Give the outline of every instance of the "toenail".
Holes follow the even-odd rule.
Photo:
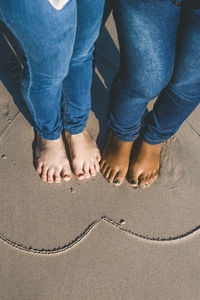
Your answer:
[[[136,180],[132,180],[130,183],[134,185],[137,185],[137,181]]]
[[[116,184],[120,184],[120,180],[115,180],[114,183]]]
[[[145,188],[145,186],[144,185],[140,185],[140,188]]]
[[[109,182],[108,183],[112,182],[108,179],[105,179]]]

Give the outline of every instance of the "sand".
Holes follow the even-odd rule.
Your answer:
[[[69,183],[51,184],[42,182],[33,167],[33,146],[34,132],[29,122],[30,118],[17,88],[16,79],[10,69],[10,61],[15,59],[15,55],[1,33],[0,45],[2,50],[0,57],[0,182],[0,300],[8,300],[69,300],[120,299],[135,300],[200,300],[200,237],[199,233],[200,223],[200,203],[199,198],[200,158],[199,154],[200,144],[200,107],[198,107],[184,123],[178,133],[163,145],[161,175],[157,182],[149,189],[134,189],[125,181],[121,188],[108,184],[101,175],[83,182],[73,179]],[[108,90],[119,65],[119,47],[112,17],[111,15],[102,30],[97,46],[96,69],[92,90],[93,98],[92,109],[87,127],[102,149],[107,131],[106,116],[108,101]]]

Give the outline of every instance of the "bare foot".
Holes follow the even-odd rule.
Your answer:
[[[111,131],[110,131],[105,149],[104,149],[101,162],[100,165],[102,173],[107,180],[116,184],[117,185],[121,185],[127,173],[129,164],[131,150],[132,148],[133,142],[128,142],[120,140],[116,137],[115,137]]]
[[[62,176],[63,180],[67,181],[71,179],[71,171],[69,162],[67,157],[66,154],[64,143],[62,137],[62,135],[59,139],[55,140],[48,140],[41,138],[37,133],[37,141],[35,153],[35,157],[36,167],[38,174],[41,174],[41,178],[43,181],[47,181],[51,184],[54,180],[57,183],[61,182],[61,178]]]
[[[85,179],[83,178],[88,178],[91,176],[95,176],[100,169],[99,164],[100,158],[101,160],[100,152],[96,144],[89,135],[87,129],[83,129],[85,130],[81,133],[74,135],[70,135],[66,130],[65,132],[65,136],[67,140],[69,146],[71,157],[73,170],[76,177],[80,180]]]
[[[140,140],[136,151],[135,156],[130,166],[129,171],[129,181],[132,185],[132,186],[136,187],[138,186],[142,188],[149,187],[151,183],[155,181],[159,174],[160,162],[160,156],[162,144],[152,145]]]

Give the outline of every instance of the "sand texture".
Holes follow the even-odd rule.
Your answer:
[[[200,173],[200,107],[198,107],[184,123],[176,135],[164,143],[161,159],[161,175],[155,184],[149,189],[134,189],[125,181],[121,187],[116,187],[107,183],[101,174],[82,183],[74,178],[69,183],[49,184],[41,181],[33,166],[34,133],[31,124],[31,120],[19,91],[17,80],[21,68],[16,62],[17,48],[14,52],[7,43],[5,28],[1,25],[0,47],[3,49],[0,55],[0,224],[0,300],[95,300],[99,299],[112,300],[200,300],[200,187],[199,183]],[[91,134],[102,150],[107,132],[106,115],[110,86],[119,66],[119,47],[112,17],[105,16],[106,24],[103,28],[97,44],[96,67],[92,90],[93,99],[92,108],[87,126]]]

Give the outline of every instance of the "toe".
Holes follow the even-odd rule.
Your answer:
[[[134,187],[138,187],[138,177],[137,176],[133,176],[129,178],[129,183]]]
[[[151,181],[150,177],[151,179],[151,177],[149,174],[147,177],[146,175],[145,182],[145,186],[146,188],[150,186],[151,184],[150,180]]]
[[[152,174],[151,173],[149,182],[151,185],[154,181],[154,175]]]
[[[41,176],[42,181],[47,181],[47,169],[48,171],[47,167],[43,166]]]
[[[84,176],[86,179],[90,178],[90,175],[89,170],[90,166],[89,163],[84,163],[83,168],[84,172]]]
[[[89,171],[91,176],[96,176],[97,173],[93,162],[90,166]]]
[[[100,171],[100,166],[98,162],[95,162],[94,166],[97,173]]]
[[[54,168],[50,168],[47,173],[47,180],[49,183],[53,183],[54,179],[53,181],[53,176],[55,171]]]
[[[42,163],[43,162],[39,161],[37,163],[37,168],[36,169],[38,174],[41,174],[42,172]]]
[[[143,174],[139,177],[139,184],[140,188],[145,188],[145,178]]]
[[[99,163],[100,169],[102,169],[105,163],[105,160],[101,160]]]
[[[77,176],[77,177],[79,180],[83,180],[85,178],[83,172],[82,173],[80,172]]]
[[[64,181],[69,181],[71,178],[71,170],[69,166],[64,166],[66,167],[63,167],[61,174],[62,177]]]
[[[101,161],[101,156],[99,150],[98,153],[96,157],[98,163],[99,162]]]
[[[61,182],[61,178],[60,173],[61,175],[61,170],[57,169],[55,171],[54,178],[55,176],[55,181],[56,183],[60,183]]]
[[[159,175],[159,171],[155,171],[152,179],[153,181],[153,182],[157,179]]]
[[[75,175],[79,180],[83,180],[84,178],[83,164],[81,163],[77,163],[79,164],[73,164],[73,170]]]
[[[115,170],[111,170],[110,175],[109,173],[109,178],[108,178],[110,182],[114,182],[113,181],[116,175],[116,171]]]
[[[77,169],[75,173],[75,175],[79,180],[83,180],[84,178],[84,171],[81,169]]]
[[[123,173],[119,172],[118,171],[113,181],[114,184],[118,186],[122,184],[125,176]]]
[[[132,162],[129,170],[128,176],[129,180],[128,180],[131,185],[136,188],[137,187],[138,187],[140,183],[139,178],[141,177],[142,171],[139,167],[138,169],[138,166],[133,163],[135,162]]]
[[[105,163],[101,169],[102,174],[104,175],[109,167],[106,163]]]
[[[104,174],[105,179],[109,182],[110,182],[109,175],[110,177],[111,168],[110,169],[109,166]]]

